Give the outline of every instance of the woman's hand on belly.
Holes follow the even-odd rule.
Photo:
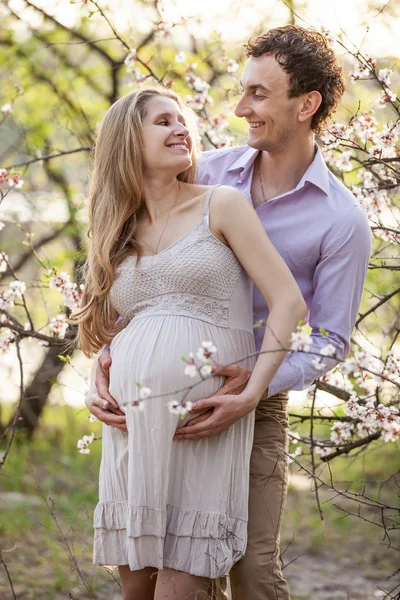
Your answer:
[[[257,406],[259,399],[250,398],[241,394],[245,388],[251,375],[251,371],[239,365],[234,365],[227,367],[218,367],[217,365],[213,367],[213,373],[223,376],[226,378],[223,386],[211,397],[207,399],[195,402],[191,412],[201,412],[206,410],[206,412],[191,420],[188,424],[178,428],[174,440],[200,439],[221,433],[250,412]]]

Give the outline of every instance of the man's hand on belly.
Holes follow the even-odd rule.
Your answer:
[[[109,393],[109,368],[111,364],[111,359],[109,349],[105,347],[99,357],[96,369],[95,388],[91,388],[85,400],[86,405],[91,413],[102,422],[107,425],[116,427],[123,431],[127,431],[125,414],[120,409],[117,402]]]
[[[239,365],[234,365],[227,367],[223,367],[213,366],[213,373],[220,375],[226,378],[223,386],[210,398],[195,402],[191,412],[198,412],[207,411],[196,418],[191,420],[186,426],[178,428],[174,437],[175,440],[200,439],[221,433],[256,408],[257,402],[241,394],[246,386],[251,375],[251,371]]]

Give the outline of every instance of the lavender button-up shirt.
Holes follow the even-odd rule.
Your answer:
[[[256,211],[270,239],[289,267],[303,294],[309,310],[309,323],[312,329],[312,352],[317,352],[329,343],[335,347],[337,359],[345,358],[349,350],[351,337],[359,307],[371,250],[372,236],[365,213],[353,196],[328,169],[318,147],[314,160],[295,189],[270,200],[258,207]],[[255,160],[259,151],[247,146],[204,152],[200,158],[198,183],[206,185],[221,184],[233,186],[251,201],[251,185]],[[269,386],[269,397],[283,390],[300,390],[306,388],[319,376],[337,364],[334,359],[322,358],[327,367],[322,371],[316,369],[312,362],[316,355],[302,353],[292,353],[287,356]],[[268,309],[260,292],[255,287],[253,309],[255,322],[268,317]],[[255,332],[256,344],[260,350],[265,328],[257,328]],[[321,327],[329,332],[328,338],[319,332]]]

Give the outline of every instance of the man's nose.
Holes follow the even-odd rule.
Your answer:
[[[251,110],[246,104],[244,97],[242,96],[238,102],[235,108],[234,113],[237,117],[242,118],[250,114]]]

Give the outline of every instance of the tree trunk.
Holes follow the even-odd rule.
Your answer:
[[[31,438],[38,424],[46,403],[53,384],[56,382],[57,377],[66,364],[58,358],[58,355],[66,355],[68,352],[62,352],[61,346],[51,346],[48,350],[30,385],[26,388],[19,412],[19,418],[17,421],[17,430],[23,430]]]

